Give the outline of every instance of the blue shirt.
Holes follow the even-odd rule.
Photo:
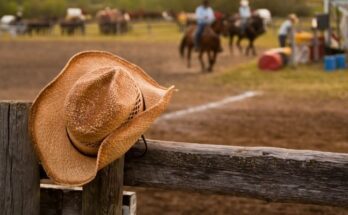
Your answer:
[[[251,12],[249,6],[240,6],[239,11],[240,17],[243,18],[250,18],[251,16]]]
[[[292,27],[292,24],[290,20],[287,20],[283,22],[278,32],[278,35],[288,35],[289,32]]]
[[[205,7],[201,5],[201,6],[198,7],[195,12],[198,25],[199,24],[211,24],[215,19],[215,17],[213,11],[210,7]]]

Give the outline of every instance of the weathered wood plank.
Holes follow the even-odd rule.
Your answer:
[[[294,150],[260,147],[256,148],[248,147],[238,147],[181,143],[153,141],[149,141],[149,151],[144,157],[136,158],[132,154],[141,152],[141,146],[136,146],[128,153],[125,168],[125,185],[134,186],[143,186],[180,190],[217,193],[263,199],[268,201],[308,203],[348,207],[348,154]],[[26,149],[31,147],[29,138],[27,134],[27,109],[31,103],[17,103],[13,104],[2,102],[0,106],[0,184],[0,209],[5,214],[10,214],[9,210],[19,215],[23,211],[29,212],[31,207],[35,208],[38,200],[38,183],[33,184],[31,180],[36,181],[37,169],[35,164],[29,165],[35,160],[32,152]],[[94,194],[87,186],[86,196]],[[100,184],[99,175],[94,183]],[[97,196],[107,192],[97,191]],[[31,193],[29,201],[23,200]],[[113,177],[123,174],[116,173]],[[100,204],[98,200],[96,204]]]
[[[122,215],[122,197],[123,177],[124,157],[123,157],[108,166],[103,169],[99,171],[97,177],[91,182],[83,187],[82,202],[82,215]]]
[[[1,194],[0,201],[0,209],[2,214],[39,214],[39,201],[40,194],[38,165],[28,133],[28,114],[30,106],[28,103],[20,103],[4,102],[0,104],[0,163],[0,190]]]
[[[123,194],[122,215],[136,215],[137,207],[136,193],[135,192],[125,191],[124,190]]]
[[[7,184],[6,175],[8,160],[9,135],[9,103],[0,103],[0,193],[5,193],[5,191]],[[5,205],[7,200],[5,195],[0,195],[0,207],[1,211],[5,211]]]
[[[45,215],[81,215],[82,211],[82,187],[70,187],[55,185],[49,180],[43,179],[45,180],[41,180],[41,193],[40,214]],[[122,202],[122,215],[136,215],[136,192],[123,191]]]
[[[41,193],[40,212],[41,215],[81,215],[82,203],[82,190],[74,189],[53,189],[41,189]]]
[[[142,144],[138,144],[126,155],[125,170],[125,185],[132,186],[153,187],[167,189],[217,193],[230,195],[263,199],[267,201],[308,203],[337,206],[348,207],[348,154],[335,153],[260,147],[240,147],[169,142],[153,141],[148,140],[148,152],[142,158],[136,158],[132,155],[142,151]]]

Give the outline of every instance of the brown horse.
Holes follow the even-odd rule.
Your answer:
[[[199,55],[198,55],[201,66],[203,72],[207,71],[210,72],[213,70],[213,67],[216,62],[217,55],[221,48],[220,34],[225,32],[225,30],[223,18],[214,22],[211,26],[207,26],[204,30],[200,43]],[[191,53],[194,46],[194,38],[196,30],[196,25],[190,25],[186,31],[181,41],[180,46],[180,53],[183,58],[185,54],[185,48],[187,48],[187,67],[191,68]],[[207,53],[209,66],[206,69],[203,57],[204,53]]]

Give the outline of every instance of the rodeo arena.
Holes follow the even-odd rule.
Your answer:
[[[168,215],[279,215],[348,215],[348,74],[347,61],[348,39],[348,0],[231,0],[124,1],[88,0],[81,1],[67,0],[10,0],[0,2],[0,193],[0,214],[9,215]]]

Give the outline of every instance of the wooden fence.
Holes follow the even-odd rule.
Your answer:
[[[306,203],[344,207],[348,207],[348,154],[263,147],[241,147],[199,144],[156,141],[149,141],[147,154],[139,159],[135,156],[142,148],[142,144],[137,144],[127,153],[125,157],[113,163],[99,172],[95,180],[82,188],[73,189],[73,193],[57,189],[40,189],[40,168],[35,156],[27,130],[29,102],[0,102],[0,194],[0,209],[3,214],[39,214],[41,209],[41,214],[122,214],[122,185],[148,187],[229,195],[261,199],[272,202],[285,202]]]

